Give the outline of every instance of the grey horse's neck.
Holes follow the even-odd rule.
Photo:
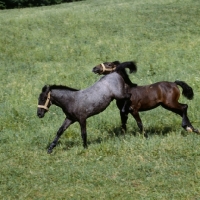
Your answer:
[[[77,92],[73,90],[63,89],[52,89],[51,91],[52,103],[60,107],[66,106],[68,101],[69,103],[74,96],[73,93],[75,94]]]

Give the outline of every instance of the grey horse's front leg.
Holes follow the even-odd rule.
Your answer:
[[[52,153],[53,148],[56,146],[58,141],[60,137],[67,128],[73,123],[74,123],[73,121],[68,119],[69,118],[66,118],[62,125],[57,132],[57,134],[55,138],[51,144],[48,149],[48,152],[49,154]]]
[[[86,119],[82,120],[78,123],[80,123],[81,130],[81,134],[83,142],[83,147],[85,148],[89,147],[87,145],[87,139],[86,124]]]

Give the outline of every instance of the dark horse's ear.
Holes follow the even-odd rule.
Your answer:
[[[45,85],[42,89],[42,92],[46,92],[48,90],[49,92],[49,88],[50,86],[49,85]]]
[[[120,63],[119,61],[114,61],[112,62],[113,64],[118,66]]]

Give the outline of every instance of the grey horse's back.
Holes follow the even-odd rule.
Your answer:
[[[80,110],[84,110],[85,115],[90,116],[97,114],[101,112],[107,108],[107,107],[113,99],[123,99],[125,96],[125,83],[123,79],[118,73],[114,72],[103,77],[98,81],[90,87],[83,90],[77,91],[77,101],[76,101]],[[81,102],[80,99],[84,99]]]

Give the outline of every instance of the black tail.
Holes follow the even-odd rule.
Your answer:
[[[129,73],[137,72],[137,67],[135,62],[133,61],[127,61],[129,62],[125,62],[121,63],[117,66],[115,71],[118,72],[126,68],[129,68],[130,72],[129,70]]]
[[[134,87],[138,85],[136,84],[131,82],[131,80],[130,80],[128,75],[125,69],[125,68],[129,68],[130,72],[128,73],[137,72],[137,67],[135,63],[136,62],[130,61],[129,62],[125,62],[121,63],[118,65],[117,66],[115,70],[118,73],[122,76],[126,84],[127,84],[131,87]]]
[[[176,80],[175,83],[180,86],[182,87],[183,91],[182,90],[182,95],[189,99],[189,100],[193,99],[194,96],[193,89],[186,83],[185,82]]]

